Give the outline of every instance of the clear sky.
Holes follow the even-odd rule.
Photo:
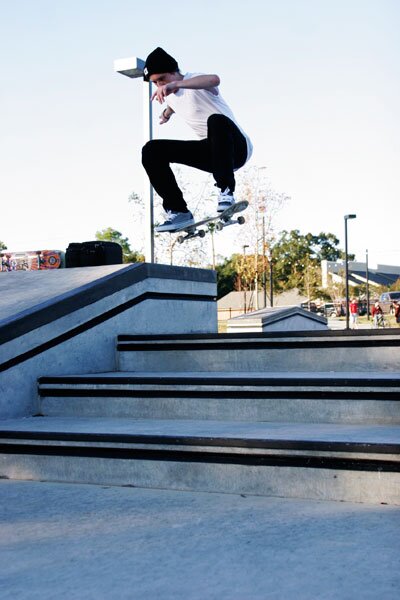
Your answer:
[[[129,0],[0,0],[0,59],[1,63],[0,118],[1,201],[0,238],[10,249],[65,248],[69,242],[93,239],[96,230],[110,226],[121,231],[135,248],[135,223],[128,197],[132,191],[141,192],[143,178],[139,152],[143,143],[142,84],[112,72],[114,59],[135,55],[144,58],[159,44],[177,59],[182,70],[219,73],[222,93],[256,148],[251,163],[266,168],[273,188],[292,197],[279,216],[278,229],[299,229],[303,233],[333,232],[344,246],[344,214],[357,213],[357,220],[349,222],[349,251],[362,261],[368,248],[371,263],[400,264],[399,222],[400,218],[400,4],[399,0],[204,0],[195,3],[185,0],[141,2]],[[186,135],[181,128],[168,123],[170,137]],[[221,251],[229,257],[231,248]]]

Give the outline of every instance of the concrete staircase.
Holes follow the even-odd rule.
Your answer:
[[[117,372],[43,378],[39,379],[40,417],[0,422],[0,477],[95,483],[174,489],[400,504],[400,332],[390,331],[326,332],[222,335],[212,334],[173,336],[119,336],[117,342]]]

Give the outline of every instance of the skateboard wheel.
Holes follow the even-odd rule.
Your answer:
[[[200,238],[204,238],[206,234],[207,233],[203,230],[199,230],[198,233],[198,234]]]
[[[184,238],[183,236],[179,236],[177,239],[178,243],[181,244],[184,242]]]
[[[239,216],[237,220],[239,222],[237,223],[241,225],[245,223],[245,217],[241,216]]]
[[[222,231],[223,227],[224,227],[222,223],[220,222],[219,221],[216,225],[216,227],[215,227],[217,231]]]

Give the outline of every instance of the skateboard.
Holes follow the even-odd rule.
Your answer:
[[[245,219],[242,215],[234,219],[232,218],[236,213],[244,211],[248,206],[248,201],[239,201],[217,215],[203,219],[189,226],[176,230],[175,233],[185,232],[187,235],[181,235],[176,239],[180,244],[189,239],[197,237],[203,238],[206,234],[206,230],[201,228],[203,226],[215,222],[215,231],[221,231],[226,227],[230,225],[239,224],[241,225],[245,223]]]

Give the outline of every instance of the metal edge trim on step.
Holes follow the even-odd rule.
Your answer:
[[[264,386],[275,387],[341,387],[400,387],[400,377],[370,377],[369,375],[352,377],[341,377],[339,372],[327,377],[312,376],[308,377],[270,377],[266,375],[262,377],[252,377],[252,373],[238,377],[232,377],[228,375],[208,377],[195,376],[190,375],[186,376],[158,375],[153,374],[148,377],[131,375],[115,377],[111,375],[63,376],[43,376],[38,379],[39,385],[60,384],[78,385],[76,384],[98,385],[191,385],[214,386],[229,386],[233,388],[245,386],[258,387]]]
[[[346,392],[325,390],[321,391],[300,391],[292,390],[288,391],[272,390],[264,391],[222,390],[150,390],[104,389],[86,389],[72,388],[68,389],[58,388],[39,388],[38,392],[40,397],[55,398],[92,398],[96,397],[103,398],[139,398],[154,399],[161,398],[166,399],[170,398],[221,399],[231,400],[250,399],[256,399],[325,400],[344,400],[385,401],[400,402],[399,391],[378,392],[374,390],[367,392],[363,390]]]
[[[250,341],[246,340],[222,341],[218,344],[207,341],[202,342],[182,342],[170,343],[166,342],[161,344],[154,342],[145,343],[128,341],[126,342],[118,341],[116,349],[120,352],[130,352],[135,351],[144,352],[155,351],[159,352],[170,351],[189,351],[231,350],[256,350],[281,349],[286,351],[290,349],[318,349],[329,348],[338,349],[339,347],[352,348],[368,348],[373,347],[382,348],[382,342],[377,340],[362,338],[346,338],[338,340],[314,340],[310,338],[306,340],[286,339],[282,341],[274,340],[270,340]],[[400,338],[398,339],[387,339],[384,343],[384,347],[400,347]]]
[[[202,463],[242,465],[252,467],[289,467],[355,471],[400,473],[400,463],[395,461],[370,459],[305,456],[289,456],[225,453],[163,450],[95,447],[81,446],[59,446],[37,445],[33,446],[8,444],[0,444],[0,454],[7,454],[37,456],[72,457],[135,460],[184,462],[189,463]]]
[[[154,334],[150,335],[138,334],[118,334],[118,341],[165,341],[194,340],[235,340],[243,341],[244,339],[261,340],[272,338],[323,338],[327,337],[342,338],[346,338],[381,337],[400,337],[400,328],[387,328],[389,329],[351,330],[326,330],[292,331],[279,331],[228,333],[196,333],[174,334]]]
[[[374,442],[361,442],[325,440],[279,439],[268,439],[237,437],[173,435],[131,434],[72,432],[0,430],[0,439],[44,440],[58,442],[64,441],[92,443],[100,442],[119,443],[170,445],[234,447],[247,448],[318,451],[331,452],[346,452],[392,454],[400,453],[400,443]]]

